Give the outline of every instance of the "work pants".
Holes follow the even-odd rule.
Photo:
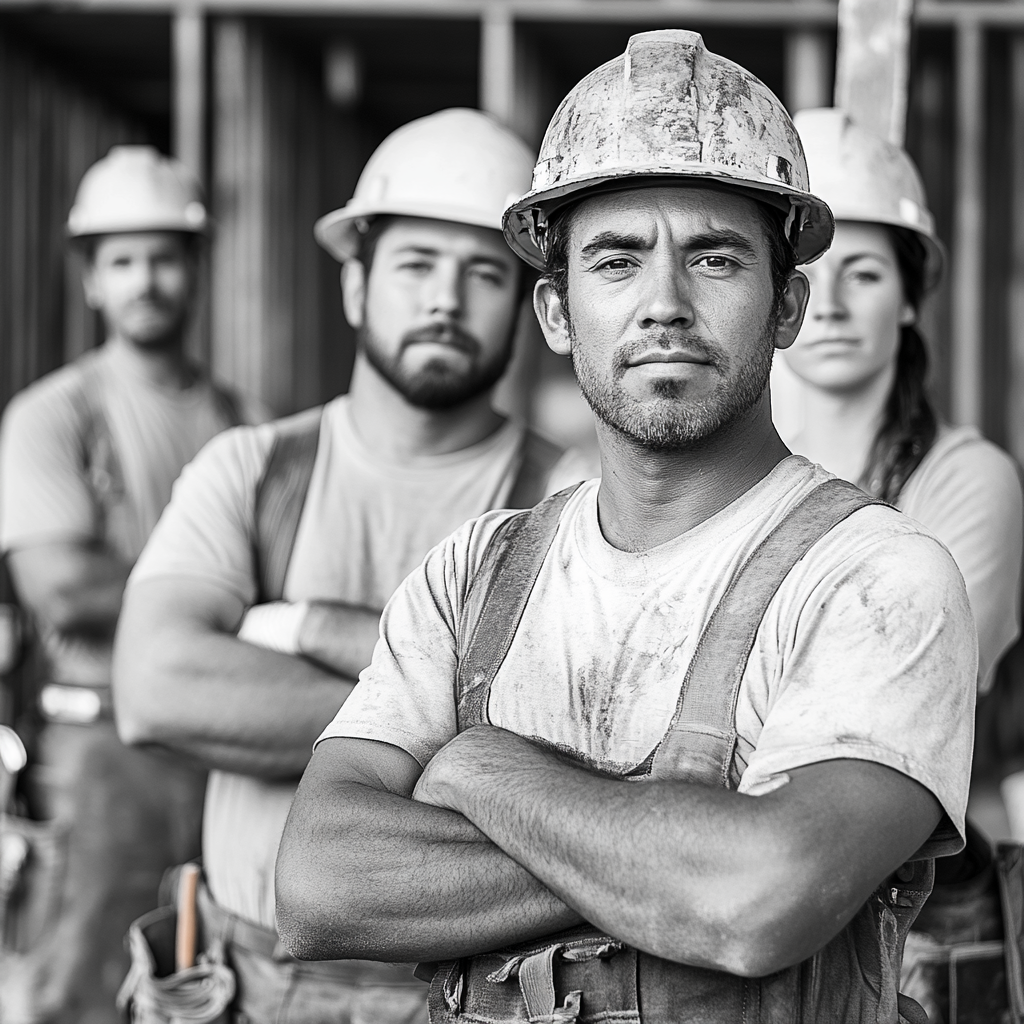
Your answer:
[[[201,930],[206,944],[217,938],[224,944],[226,960],[235,973],[237,989],[232,1011],[233,1024],[427,1024],[427,985],[409,973],[405,981],[391,965],[359,961],[304,962],[294,959],[283,949],[276,934],[228,912],[214,903],[204,887],[200,891],[198,905]]]
[[[118,739],[112,721],[101,721],[86,725],[46,724],[41,732],[38,763],[32,770],[32,787],[44,817],[68,826],[67,870],[61,881],[61,908],[42,939],[26,954],[6,955],[0,979],[0,1019],[5,1024],[113,1024],[121,1020],[115,1008],[115,995],[130,966],[123,940],[131,921],[157,906],[158,886],[166,868],[199,856],[205,773],[168,754],[125,747]]]

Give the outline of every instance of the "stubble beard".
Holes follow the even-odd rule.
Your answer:
[[[706,342],[687,335],[687,347],[697,351],[709,360],[708,364],[720,381],[710,394],[696,401],[686,399],[688,383],[682,380],[666,379],[656,382],[653,389],[662,401],[643,404],[630,398],[618,385],[626,369],[623,359],[629,352],[621,352],[610,382],[603,379],[586,357],[583,347],[578,344],[572,321],[568,322],[572,363],[583,395],[598,419],[639,446],[649,451],[678,452],[698,447],[723,428],[748,413],[760,400],[768,386],[773,356],[776,321],[773,316],[765,325],[752,358],[744,362],[732,376],[727,355]]]
[[[481,360],[482,346],[476,338],[456,325],[427,328],[407,333],[402,339],[397,354],[391,355],[375,333],[364,314],[363,324],[357,329],[357,342],[372,366],[409,404],[419,408],[440,411],[459,407],[489,391],[503,375],[511,358],[515,329],[513,324],[503,345],[489,359]],[[425,340],[433,340],[454,345],[470,356],[468,371],[454,371],[450,364],[440,359],[431,359],[415,371],[408,370],[401,357],[409,346]]]

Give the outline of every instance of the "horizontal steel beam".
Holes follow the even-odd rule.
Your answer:
[[[837,20],[836,0],[183,0],[29,0],[0,0],[0,9],[22,10],[169,13],[181,7],[217,14],[321,15],[424,18],[476,20],[500,7],[513,21],[576,22],[681,23],[791,27],[833,27]],[[1024,27],[1024,0],[917,0],[915,22],[929,26],[979,25],[985,27]]]

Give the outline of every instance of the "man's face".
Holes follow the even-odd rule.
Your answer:
[[[180,338],[194,292],[196,276],[195,261],[184,238],[176,232],[141,232],[103,236],[97,241],[93,258],[84,278],[87,301],[92,308],[101,311],[109,333],[144,347],[159,347],[176,341]]]
[[[537,312],[552,349],[571,356],[582,390],[598,418],[645,448],[678,451],[695,445],[755,406],[766,391],[774,346],[790,344],[802,316],[803,302],[788,295],[783,315],[777,316],[766,227],[753,201],[741,196],[693,186],[640,188],[590,197],[573,210],[569,236],[567,309],[554,297],[546,281],[537,290]]]
[[[453,408],[492,388],[509,362],[519,308],[519,266],[498,231],[430,219],[397,218],[379,237],[368,276],[360,264],[347,264],[343,279],[346,313],[372,366],[412,404],[426,408]]]

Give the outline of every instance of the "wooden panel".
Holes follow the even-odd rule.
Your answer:
[[[85,307],[80,284],[80,263],[68,255],[64,235],[64,222],[82,173],[116,143],[145,141],[141,128],[57,72],[21,41],[0,33],[0,406],[28,383],[99,341],[97,317]]]
[[[312,225],[322,211],[321,156],[334,121],[322,95],[320,81],[306,63],[296,58],[254,19],[224,19],[214,28],[214,136],[212,202],[217,228],[213,250],[212,359],[215,374],[259,398],[280,415],[315,403],[324,397],[321,376],[323,336],[320,253],[312,237]]]

